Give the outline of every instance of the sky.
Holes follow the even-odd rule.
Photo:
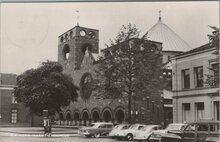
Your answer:
[[[0,64],[0,73],[12,73],[19,74],[29,69],[38,67],[43,61],[50,60],[57,61],[58,52],[58,36],[77,25],[77,11],[78,9],[79,21],[79,25],[85,27],[91,28],[99,30],[99,48],[101,49],[105,48],[105,44],[109,44],[109,39],[114,39],[122,25],[126,25],[129,23],[135,24],[141,31],[141,35],[145,34],[153,25],[157,23],[159,15],[159,10],[161,10],[162,22],[169,26],[174,31],[193,48],[200,46],[208,42],[207,34],[212,32],[208,25],[219,27],[219,5],[218,1],[206,2],[195,2],[88,2],[81,2],[51,3],[0,3],[1,18],[0,31],[1,36],[0,45],[0,53],[1,57]]]

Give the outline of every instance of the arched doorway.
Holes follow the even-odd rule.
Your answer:
[[[70,125],[71,118],[71,114],[68,112],[66,116],[67,124],[68,125]]]
[[[97,111],[93,111],[92,116],[92,120],[95,122],[99,121],[100,117],[98,112]]]
[[[63,122],[64,118],[62,113],[59,114],[60,125],[64,123]]]
[[[125,118],[124,111],[120,109],[118,110],[117,110],[115,114],[115,118],[117,122],[118,123],[122,123],[123,122]]]
[[[105,122],[109,122],[112,118],[111,112],[109,110],[105,110],[103,114],[103,119]]]
[[[79,121],[80,117],[78,112],[76,112],[75,111],[74,116],[75,125],[79,125]]]
[[[83,122],[83,125],[86,126],[87,126],[89,120],[89,116],[88,112],[84,111],[86,112],[83,112],[82,118]]]

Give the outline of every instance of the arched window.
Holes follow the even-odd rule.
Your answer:
[[[70,50],[70,49],[69,45],[65,45],[63,49],[63,59],[66,60],[69,58]]]

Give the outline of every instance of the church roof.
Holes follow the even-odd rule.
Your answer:
[[[144,39],[151,40],[155,41],[162,42],[163,49],[161,50],[166,51],[187,51],[192,49],[184,40],[171,29],[165,24],[162,22],[161,17],[159,17],[159,21],[144,35]]]

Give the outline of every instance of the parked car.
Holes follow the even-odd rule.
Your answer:
[[[149,138],[149,140],[153,142],[157,142],[161,140],[161,137],[166,136],[169,131],[174,130],[180,131],[184,129],[185,128],[187,124],[181,123],[173,123],[169,124],[166,128],[166,129],[161,130],[153,131]],[[170,135],[170,137],[176,137],[176,135]],[[178,136],[177,140],[179,138]]]
[[[142,127],[140,132],[135,135],[134,138],[136,140],[148,140],[149,137],[154,130],[160,130],[161,128],[161,126],[159,125],[147,125],[146,127]]]
[[[161,136],[160,141],[161,142],[166,142],[170,141],[175,142],[181,141],[179,142],[218,142],[219,140],[219,122],[207,121],[205,122],[196,122],[187,124],[185,128],[179,131],[178,130],[174,130],[168,131],[169,132],[165,135]],[[152,142],[151,140],[150,142]]]
[[[95,138],[99,138],[100,136],[104,136],[108,135],[111,130],[112,130],[114,126],[113,123],[103,122],[98,122],[96,123],[92,123],[90,127],[84,127],[79,129],[78,133],[82,135],[84,135],[89,138],[90,137],[94,136]]]
[[[109,135],[111,138],[115,138],[120,131],[123,130],[128,129],[130,126],[130,124],[118,124],[120,125],[116,125],[113,129],[109,134]]]
[[[127,129],[119,131],[115,137],[120,140],[123,139],[129,140],[133,140],[134,136],[138,135],[136,134],[138,133],[143,130],[140,130],[144,127],[148,126],[147,125],[139,124],[134,124],[132,125]]]

